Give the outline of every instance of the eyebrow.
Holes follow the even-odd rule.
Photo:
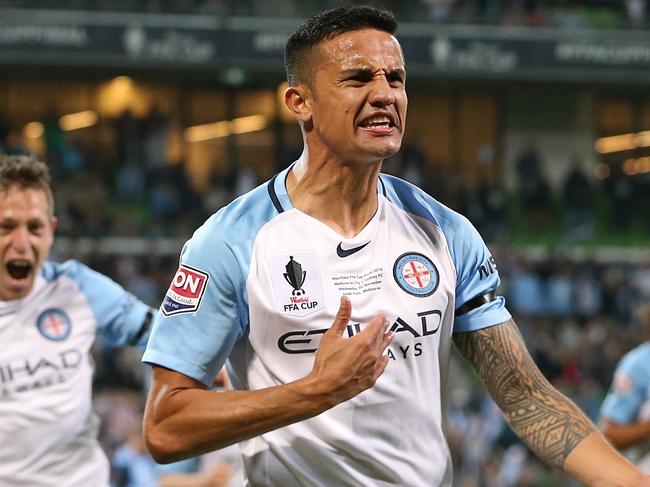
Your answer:
[[[373,75],[374,70],[369,67],[359,67],[355,68],[350,68],[342,70],[342,76],[344,77],[348,76],[363,75]],[[403,78],[406,76],[406,70],[403,68],[394,68],[389,70],[386,77],[389,77],[397,75]]]
[[[4,216],[0,218],[0,224],[18,224],[19,220],[11,216]],[[30,218],[24,223],[27,225],[37,225],[42,226],[48,224],[40,218],[34,218]]]

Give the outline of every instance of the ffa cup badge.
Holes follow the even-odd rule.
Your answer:
[[[324,300],[317,256],[310,253],[296,252],[272,257],[269,260],[269,268],[277,309],[280,313],[296,316],[305,316],[324,308]]]

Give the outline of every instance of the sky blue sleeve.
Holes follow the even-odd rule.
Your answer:
[[[476,330],[504,322],[512,318],[505,306],[505,299],[497,294],[500,280],[496,264],[482,238],[472,224],[463,216],[454,213],[446,232],[443,226],[443,231],[447,236],[457,275],[455,309],[457,310],[470,300],[490,292],[496,292],[497,298],[463,314],[457,314],[454,325],[454,332],[464,332]]]
[[[148,335],[143,332],[143,325],[146,326],[145,318],[150,308],[118,284],[106,276],[93,270],[85,265],[73,260],[66,262],[63,266],[64,273],[75,281],[87,300],[88,304],[92,310],[97,324],[97,332],[109,341],[114,346],[130,345],[143,347]]]
[[[142,360],[171,369],[191,377],[209,386],[229,355],[236,341],[244,334],[248,321],[245,300],[245,278],[240,263],[245,259],[235,253],[229,242],[241,240],[241,236],[225,237],[224,229],[208,220],[185,245],[181,254],[180,264],[155,320],[150,338]]]
[[[647,389],[649,381],[647,362],[650,358],[648,350],[635,349],[634,351],[623,358],[616,369],[612,385],[601,407],[600,416],[617,423],[626,424],[635,421],[642,405],[647,397]]]
[[[398,178],[382,175],[381,182],[385,186],[386,196],[392,203],[401,207],[406,211],[426,219],[439,226],[445,237],[456,273],[455,306],[456,310],[472,299],[493,291],[497,293],[500,280],[495,262],[480,235],[468,219],[438,202],[418,188]],[[454,332],[466,332],[491,326],[510,320],[511,316],[505,307],[505,300],[501,296],[466,313],[456,314],[454,325]]]

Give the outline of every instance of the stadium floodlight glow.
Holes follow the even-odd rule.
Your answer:
[[[37,139],[43,136],[44,132],[44,127],[43,123],[39,122],[29,122],[24,127],[24,133],[27,138],[33,139]]]
[[[622,166],[624,174],[630,176],[650,172],[650,156],[646,156],[636,159],[629,159],[623,162],[623,166]]]
[[[606,164],[603,163],[599,163],[595,166],[594,171],[595,175],[598,179],[603,180],[607,179],[610,175],[611,171],[610,167]]]
[[[637,171],[636,167],[637,163],[636,159],[629,159],[625,161],[624,161],[622,166],[623,172],[624,174],[629,176],[634,175],[638,172]]]
[[[252,115],[244,117],[237,118],[232,120],[231,125],[232,133],[239,134],[257,131],[261,130],[265,128],[267,124],[265,116],[261,115]]]
[[[267,125],[267,121],[265,116],[261,115],[253,115],[249,116],[236,118],[230,121],[226,120],[207,124],[198,125],[186,128],[184,132],[184,137],[186,141],[192,143],[205,141],[229,136],[233,134],[240,134],[263,130]]]
[[[59,125],[63,131],[71,131],[92,126],[97,123],[98,116],[96,112],[91,110],[81,111],[82,112],[73,113],[62,116],[59,120]]]
[[[643,147],[650,147],[650,131],[643,131],[636,133],[631,133],[599,138],[595,142],[594,146],[596,151],[602,154],[630,150]]]
[[[133,79],[125,75],[121,75],[114,78],[111,83],[116,90],[122,91],[126,91],[130,90],[133,86]]]
[[[607,153],[623,151],[633,149],[637,147],[636,142],[636,134],[632,133],[628,134],[624,134],[615,136],[603,137],[596,140],[595,145],[596,151],[602,154]]]

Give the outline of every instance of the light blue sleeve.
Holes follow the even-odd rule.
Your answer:
[[[147,333],[142,329],[146,324],[146,316],[150,308],[118,284],[106,276],[72,259],[61,266],[62,273],[75,281],[80,290],[85,296],[88,304],[92,310],[97,324],[97,332],[107,339],[114,346],[130,345],[142,348],[147,341]]]
[[[222,224],[218,218],[211,217],[186,244],[181,253],[180,266],[167,293],[154,323],[152,331],[143,359],[147,363],[156,364],[180,372],[209,386],[229,355],[236,341],[244,334],[248,324],[248,314],[246,302],[244,267],[249,257],[240,255],[242,245],[233,248],[232,242],[240,243],[244,238],[241,234],[228,236],[228,225]]]
[[[623,358],[616,369],[612,385],[601,407],[600,416],[617,423],[626,424],[636,420],[640,409],[647,397],[648,393],[647,389],[650,382],[650,346],[635,348]]]
[[[426,219],[439,226],[445,237],[456,272],[455,309],[457,310],[470,300],[490,292],[497,293],[497,298],[461,315],[456,315],[453,332],[466,332],[484,328],[508,321],[512,317],[505,307],[505,299],[498,295],[500,280],[495,262],[480,235],[468,219],[440,203],[419,188],[401,179],[381,174],[380,189],[384,187],[385,195],[393,204],[401,207],[406,211]]]
[[[466,218],[458,214],[452,216],[453,221],[447,230],[443,227],[443,231],[447,237],[457,276],[455,309],[457,310],[470,300],[490,292],[496,292],[496,299],[488,302],[463,314],[455,316],[454,332],[464,332],[476,330],[504,322],[511,319],[511,315],[505,307],[505,298],[498,295],[498,288],[500,284],[500,278],[495,261],[479,233]]]
[[[167,464],[156,464],[156,469],[159,476],[161,477],[172,474],[191,474],[199,472],[201,460],[197,457]]]

